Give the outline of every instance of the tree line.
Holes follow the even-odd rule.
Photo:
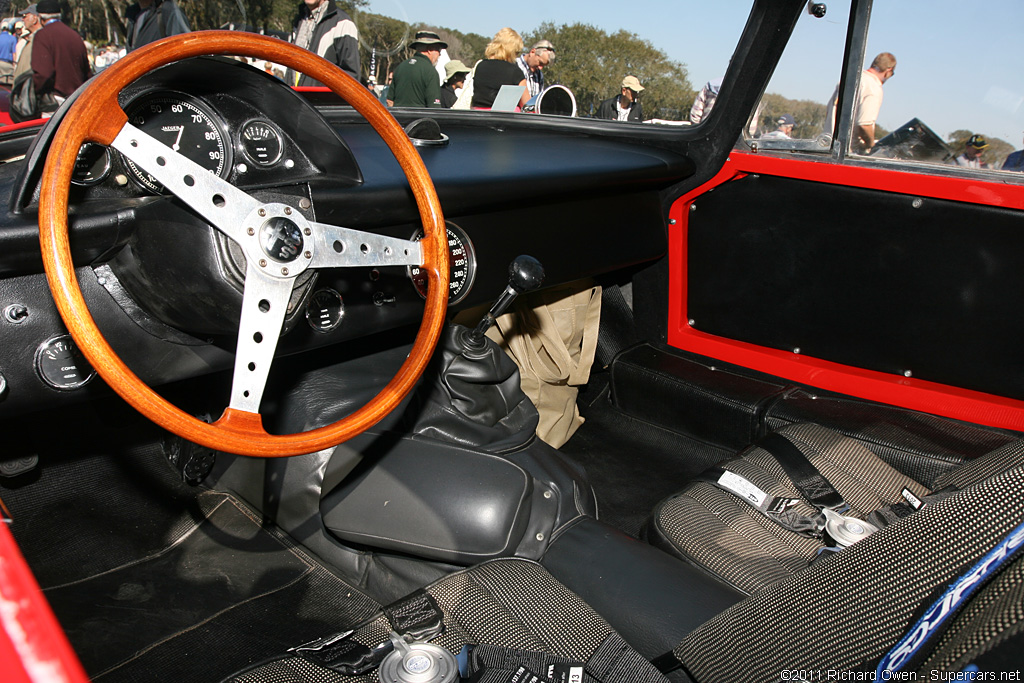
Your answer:
[[[557,58],[546,71],[546,83],[564,85],[575,94],[580,116],[591,116],[601,100],[617,95],[624,75],[635,75],[645,87],[641,100],[646,118],[686,121],[696,94],[685,64],[672,60],[648,40],[622,29],[612,34],[591,25],[579,23],[557,25],[548,21],[522,36],[527,47],[544,38],[556,45]],[[363,76],[384,84],[393,67],[411,55],[409,45],[417,30],[431,29],[447,42],[449,55],[471,66],[481,59],[491,37],[430,24],[412,24],[390,17],[364,11],[368,0],[335,0],[351,16],[360,30],[360,45]],[[261,32],[287,39],[297,13],[300,0],[176,0],[194,29],[231,28]],[[62,0],[64,15],[85,39],[95,44],[124,44],[126,28],[125,13],[134,0]],[[775,129],[775,122],[783,112],[795,117],[794,138],[813,139],[824,129],[826,105],[808,100],[793,100],[771,93],[764,95],[759,113],[758,130],[765,132]],[[1015,147],[1000,139],[987,136],[990,145],[985,157],[996,168]],[[966,140],[977,131],[958,130],[949,135],[946,144],[958,154]],[[876,125],[876,140],[889,133]],[[12,12],[22,8],[15,3]]]

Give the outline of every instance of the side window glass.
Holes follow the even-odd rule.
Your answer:
[[[808,9],[797,22],[792,36],[769,84],[743,134],[743,144],[764,149],[783,149],[827,153],[831,143],[828,105],[841,75],[850,7],[850,0],[833,0],[826,3],[808,3]]]
[[[1024,119],[1024,53],[1006,48],[1019,42],[1024,5],[1017,0],[993,0],[985,4],[983,12],[968,11],[954,21],[931,0],[875,0],[868,30],[864,68],[856,101],[850,151],[854,154],[970,169],[1024,172],[1024,160],[1021,153]]]

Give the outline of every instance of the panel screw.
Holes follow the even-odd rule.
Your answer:
[[[266,267],[267,265],[267,261],[264,259],[260,259],[259,264],[262,267]]]
[[[262,217],[266,216],[266,210],[262,208],[261,207],[258,211],[258,215]]]
[[[310,236],[311,234],[311,230],[310,228],[306,228],[304,229],[304,233],[306,236]]]
[[[910,370],[905,370],[903,373],[904,376],[908,378],[912,377],[912,371]]]
[[[695,203],[693,204],[691,204],[690,209],[691,212],[695,212],[697,208]]]
[[[302,209],[309,209],[311,206],[311,201],[307,198],[301,198],[299,202],[299,207]]]
[[[284,212],[286,215],[290,215],[292,214],[292,210],[291,207],[285,207]]]
[[[796,347],[793,349],[793,353],[796,354],[800,354],[801,350],[800,347]]]
[[[545,492],[544,490],[543,496],[546,500],[552,498],[553,494],[550,490],[546,490]]]
[[[287,267],[282,267],[281,269],[281,273],[282,275],[287,276],[289,273],[289,271]]]
[[[543,533],[537,533],[536,536],[536,540],[539,541],[543,541],[545,537]]]
[[[687,320],[688,324],[688,325],[692,327],[695,326],[695,319],[691,319],[693,318]]]
[[[668,220],[669,225],[673,225],[677,224],[677,220],[675,219],[669,219],[669,222]]]
[[[255,232],[254,228],[251,228],[251,227],[247,229],[247,234],[251,236],[252,236],[256,233]]]
[[[912,202],[912,207],[916,209],[921,207],[923,204],[923,200],[920,198],[915,198]]]
[[[311,253],[310,251],[305,251],[304,253],[304,257],[307,259],[311,259],[312,254]]]

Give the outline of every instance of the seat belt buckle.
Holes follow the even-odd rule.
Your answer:
[[[830,508],[823,508],[822,513],[825,517],[823,539],[827,544],[840,548],[846,548],[878,531],[878,527],[871,523],[851,516],[842,514]],[[845,509],[849,509],[848,504]]]

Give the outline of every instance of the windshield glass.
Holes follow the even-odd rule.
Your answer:
[[[750,9],[749,0],[644,4],[630,6],[608,1],[569,1],[529,7],[487,3],[443,4],[414,0],[372,0],[355,10],[366,77],[392,106],[435,106],[432,95],[423,96],[415,86],[428,61],[439,72],[438,79],[449,85],[439,104],[448,104],[453,94],[456,108],[475,109],[533,110],[539,93],[554,106],[547,113],[562,113],[574,103],[576,116],[605,118],[630,122],[663,122],[677,124],[700,121],[701,103],[706,112],[732,55]]]
[[[74,1],[77,28],[90,47],[90,67],[97,73],[131,51],[168,35],[210,29],[248,31],[274,36],[313,51],[356,78],[389,106],[404,108],[444,108],[533,112],[611,119],[629,123],[697,124],[710,108],[750,12],[751,0],[689,1],[628,6],[609,0],[572,0],[533,7],[496,3],[439,3],[422,0],[306,0],[255,2],[209,0],[170,3],[161,10],[167,20],[148,22],[140,12],[107,7],[97,0]],[[323,87],[314,74],[300,75],[271,62],[248,60],[256,67],[300,89]],[[14,29],[27,35],[31,30],[21,22]]]

